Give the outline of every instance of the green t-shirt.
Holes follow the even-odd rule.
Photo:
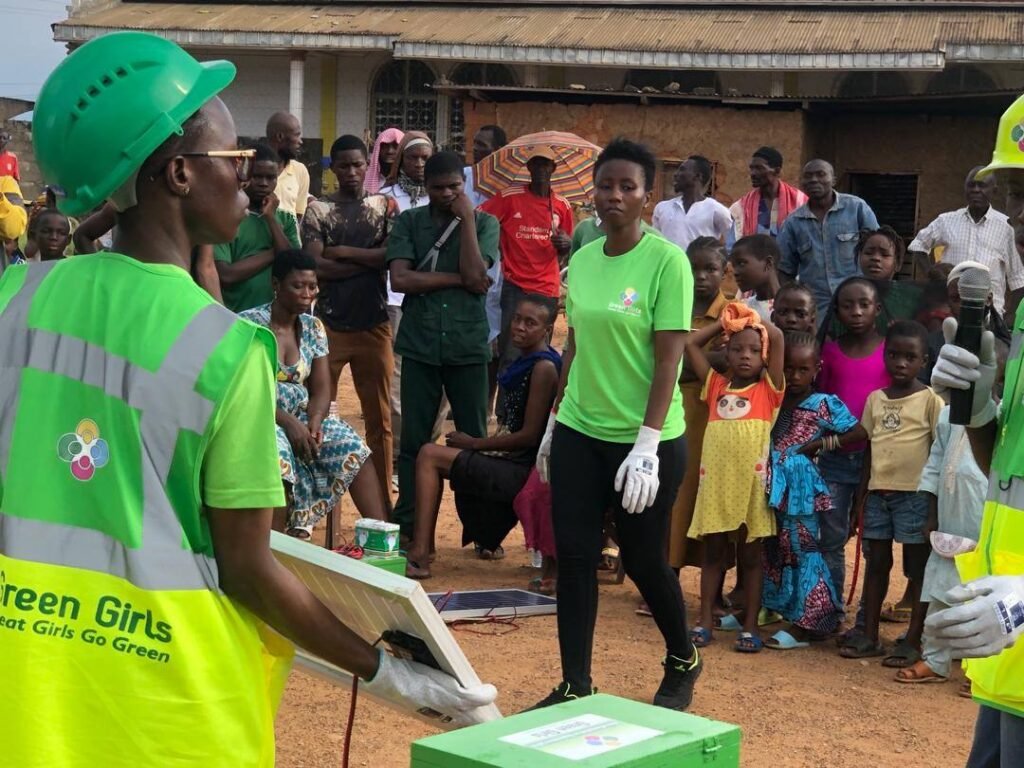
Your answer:
[[[201,496],[206,506],[227,509],[267,508],[284,506],[285,501],[278,455],[275,424],[276,398],[275,371],[263,345],[253,343],[245,357],[225,398],[218,411],[203,462],[201,480]]]
[[[242,222],[233,242],[215,245],[214,256],[217,261],[234,263],[253,255],[273,248],[273,240],[269,226],[258,213],[250,211]],[[271,283],[271,267],[269,266],[249,279],[232,286],[221,286],[226,306],[233,311],[238,312],[268,303],[274,298]],[[297,249],[301,247],[295,216],[278,208],[275,216],[290,244]]]
[[[612,258],[604,254],[604,240],[593,241],[573,256],[569,268],[566,313],[575,338],[575,353],[557,421],[590,437],[610,442],[633,443],[643,422],[654,371],[654,331],[688,331],[691,326],[693,283],[689,262],[681,248],[659,237],[645,235],[631,252]],[[678,438],[685,430],[681,392],[676,386],[662,430],[662,440]]]
[[[593,241],[604,237],[605,233],[600,228],[596,218],[592,217],[579,222],[576,226],[573,233],[571,249],[571,254],[575,254],[579,249]],[[644,233],[653,234],[659,237],[663,237],[657,230],[647,223],[642,221],[641,228]]]

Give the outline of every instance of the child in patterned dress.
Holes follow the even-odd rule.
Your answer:
[[[734,648],[739,652],[755,653],[764,648],[757,629],[762,587],[761,540],[775,533],[774,519],[768,508],[766,486],[771,429],[784,395],[782,332],[769,322],[763,323],[756,311],[738,302],[726,305],[719,320],[687,336],[685,350],[687,363],[698,379],[704,382],[701,398],[709,404],[709,420],[704,440],[696,508],[688,535],[704,541],[701,581],[701,621],[691,634],[695,646],[710,644],[713,606],[720,587],[724,551],[732,540],[739,542],[738,555],[743,568],[744,617]],[[713,370],[702,347],[719,333],[726,335],[727,374],[723,375]]]
[[[782,650],[807,647],[809,639],[822,637],[836,630],[841,602],[840,590],[834,586],[819,546],[820,516],[830,513],[832,502],[830,491],[814,461],[817,453],[833,451],[850,442],[863,442],[867,436],[865,430],[838,397],[815,392],[813,382],[820,368],[820,351],[816,338],[810,333],[791,332],[785,335],[785,364],[786,394],[772,432],[771,473],[769,504],[777,516],[778,536],[766,540],[763,553],[764,582],[762,602],[765,608],[780,613],[791,625],[764,641],[767,647]]]

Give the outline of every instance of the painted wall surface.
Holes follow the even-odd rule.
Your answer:
[[[786,160],[782,174],[787,181],[795,182],[804,152],[804,114],[799,111],[773,111],[687,105],[649,106],[621,104],[570,105],[551,103],[516,102],[504,104],[468,102],[466,106],[467,135],[472,135],[480,125],[495,123],[502,126],[510,137],[543,130],[570,131],[601,146],[620,135],[649,144],[659,158],[680,158],[692,154],[702,154],[718,164],[717,182],[720,191],[716,196],[724,202],[730,202],[749,190],[748,162],[753,151],[761,145],[772,145],[779,149]],[[660,199],[660,183],[655,198]]]
[[[275,53],[253,54],[233,52],[192,52],[202,60],[226,58],[234,62],[237,68],[236,78],[221,95],[232,113],[240,136],[264,136],[267,118],[276,111],[288,109],[290,82],[289,55]],[[320,138],[320,90],[321,56],[311,54],[306,57],[304,70],[303,129],[305,136]]]
[[[40,194],[43,188],[43,182],[39,168],[36,162],[32,145],[31,124],[20,121],[8,120],[3,122],[3,129],[9,132],[12,136],[8,149],[16,154],[18,158],[19,173],[21,177],[20,185],[24,199],[30,201]]]
[[[815,120],[815,127],[809,129],[808,154],[832,160],[842,183],[844,174],[849,172],[890,173],[919,173],[918,194],[918,228],[925,226],[939,214],[965,205],[963,187],[967,172],[974,166],[987,163],[990,159],[998,122],[998,117],[982,116],[848,114]]]

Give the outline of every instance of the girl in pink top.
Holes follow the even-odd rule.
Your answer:
[[[883,309],[879,293],[874,283],[863,277],[852,277],[843,282],[836,291],[822,326],[821,338],[822,342],[821,367],[816,382],[817,391],[838,396],[857,419],[861,418],[868,396],[872,391],[889,386],[891,382],[884,365],[884,340],[877,330],[877,320]],[[817,464],[833,496],[832,510],[820,519],[820,547],[837,592],[844,595],[845,563],[844,549],[849,536],[851,510],[854,496],[860,483],[865,443],[858,443],[836,452],[820,453]]]

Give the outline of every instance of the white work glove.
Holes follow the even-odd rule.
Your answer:
[[[535,464],[540,480],[546,484],[550,483],[550,457],[553,432],[556,424],[556,412],[551,412],[548,419],[545,431],[538,450]]]
[[[474,710],[492,703],[498,694],[494,685],[484,684],[470,688],[463,687],[450,675],[419,663],[394,657],[381,649],[378,670],[372,679],[363,683],[364,689],[373,695],[415,712],[463,725],[469,725],[484,721],[474,715]]]
[[[925,632],[938,643],[952,651],[953,658],[983,658],[992,656],[1012,645],[1024,631],[1024,576],[987,576],[949,590],[943,598],[951,607],[932,614],[925,622]]]
[[[617,471],[614,483],[614,490],[622,492],[622,505],[624,510],[631,514],[638,514],[653,504],[659,490],[659,459],[657,453],[662,432],[642,425],[632,449]]]
[[[978,357],[954,344],[958,326],[956,318],[948,317],[943,322],[942,328],[945,342],[941,349],[934,367],[931,380],[933,389],[941,395],[952,389],[967,390],[972,382],[974,386],[970,428],[980,428],[996,417],[996,407],[992,394],[996,373],[996,359],[993,332],[985,330],[982,335],[980,353]]]

